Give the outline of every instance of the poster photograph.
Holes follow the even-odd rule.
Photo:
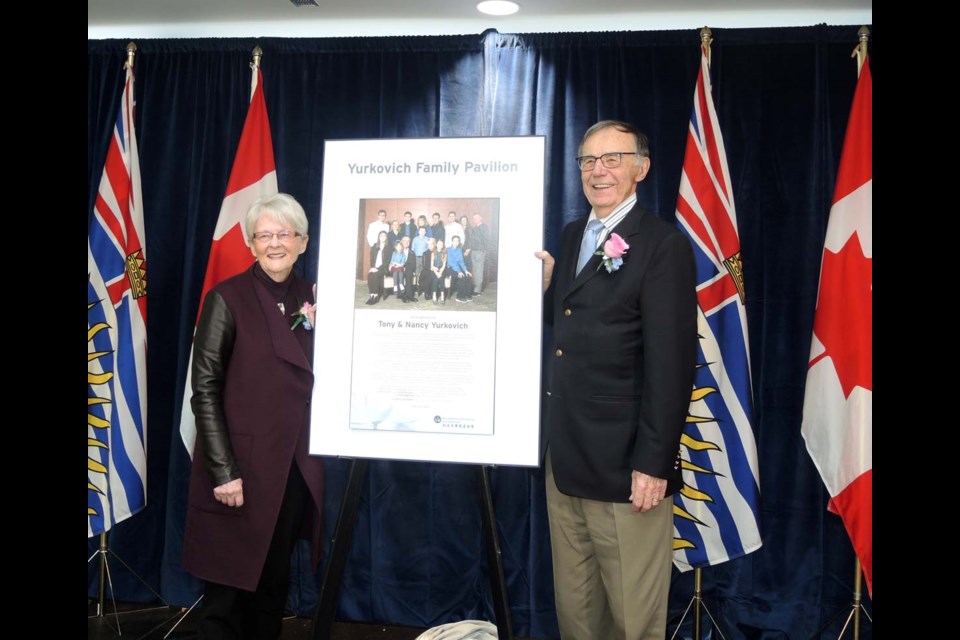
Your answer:
[[[543,246],[544,138],[514,137],[326,141],[318,257],[318,305],[314,365],[316,379],[311,407],[311,453],[352,457],[534,466],[538,464],[542,295],[542,263],[532,255]]]

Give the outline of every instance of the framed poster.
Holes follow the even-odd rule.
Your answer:
[[[543,243],[544,137],[510,137],[348,140],[326,140],[318,260],[318,305],[314,360],[315,384],[311,407],[310,453],[354,457],[532,466],[538,465],[542,297],[542,262],[533,256]]]

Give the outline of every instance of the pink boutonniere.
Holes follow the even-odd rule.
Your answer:
[[[312,330],[315,319],[316,304],[311,305],[309,302],[304,302],[296,312],[291,315],[296,319],[291,327],[291,331],[301,324],[303,324],[304,329],[308,331]]]
[[[623,257],[629,248],[629,246],[618,233],[612,233],[603,245],[602,250],[597,250],[596,255],[601,255],[603,258],[601,265],[605,267],[609,273],[618,270],[623,262]]]

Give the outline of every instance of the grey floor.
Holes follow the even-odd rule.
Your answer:
[[[92,606],[88,612],[88,640],[185,640],[195,638],[194,619],[195,614],[191,613],[184,618],[184,613],[180,608],[127,604],[120,604],[116,615],[108,606],[106,615],[98,616]],[[328,640],[415,640],[425,629],[349,622],[335,622]],[[284,619],[281,640],[312,640],[312,618],[290,617]]]
[[[105,615],[98,615],[95,601],[88,603],[88,640],[191,640],[195,638],[195,611],[186,615],[182,608],[130,603],[118,603],[114,612],[113,604],[108,602]],[[317,639],[313,637],[313,618],[292,617],[284,618],[280,640],[415,640],[427,629],[356,622],[335,622],[328,638]],[[515,640],[526,640],[515,636]]]

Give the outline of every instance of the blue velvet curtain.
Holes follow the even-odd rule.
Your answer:
[[[653,169],[638,191],[642,203],[665,218],[673,218],[699,54],[697,31],[506,35],[493,31],[468,36],[322,39],[137,39],[136,98],[149,273],[148,507],[110,532],[110,549],[150,585],[149,589],[120,564],[111,565],[118,599],[165,602],[189,607],[203,590],[200,583],[180,570],[180,562],[189,462],[177,433],[183,384],[209,246],[248,104],[251,50],[259,44],[280,189],[295,196],[306,208],[314,237],[319,233],[324,139],[538,134],[546,136],[545,247],[554,250],[564,224],[589,212],[573,157],[583,131],[598,119],[617,118],[634,122],[652,137]],[[819,27],[714,30],[712,78],[736,199],[746,282],[760,475],[763,547],[755,553],[704,571],[704,599],[728,639],[812,638],[823,625],[835,638],[852,597],[853,554],[839,518],[826,512],[827,495],[800,437],[801,408],[824,232],[857,73],[850,56],[860,25]],[[474,467],[375,460],[370,466],[339,608],[340,619],[425,627],[465,618],[493,618]],[[504,466],[491,472],[514,629],[520,637],[557,638],[542,472]],[[93,203],[121,90],[126,40],[88,41],[88,146],[89,212]],[[288,607],[300,615],[313,615],[321,572],[311,573],[304,545],[297,549]],[[349,461],[328,458],[325,515],[327,545],[341,504]],[[671,631],[693,595],[692,573],[674,572],[670,603]],[[296,268],[312,280],[318,243],[314,240]],[[96,569],[89,566],[89,594],[95,594]]]

